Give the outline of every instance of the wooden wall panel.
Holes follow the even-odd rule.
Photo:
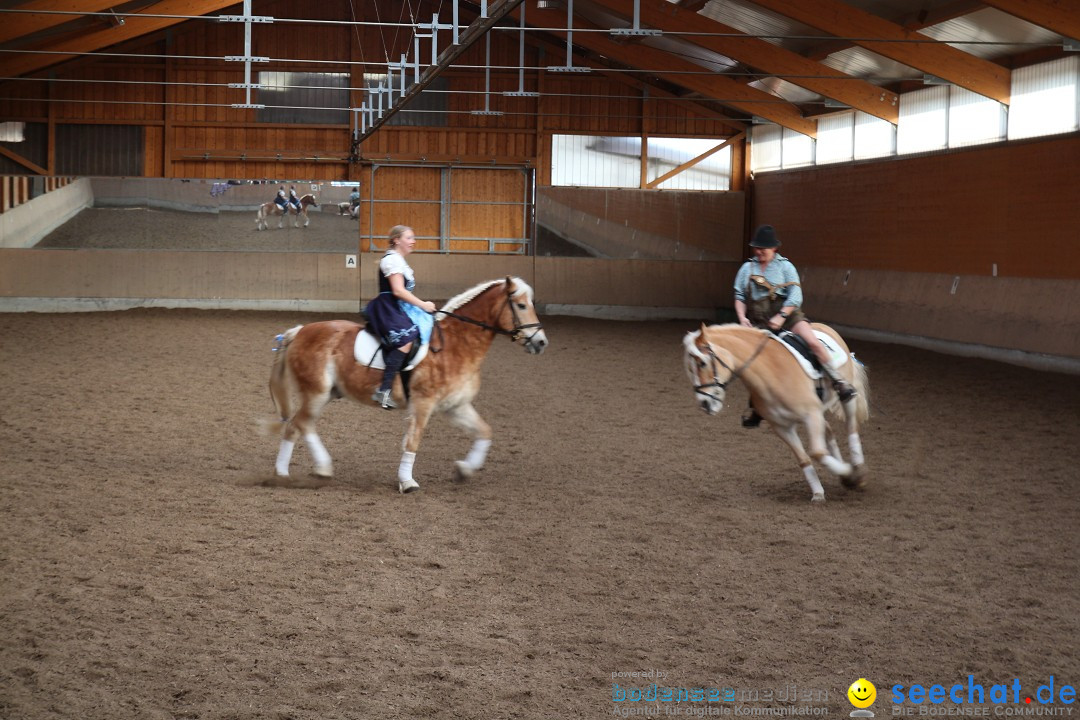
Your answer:
[[[164,172],[164,128],[160,126],[147,126],[144,131],[144,175],[148,177],[162,177]]]
[[[50,91],[48,85],[44,82],[22,81],[9,81],[0,83],[0,94],[9,99],[4,101],[4,120],[18,121],[33,120],[40,121],[48,117],[50,103],[46,102]]]
[[[754,190],[754,221],[775,224],[785,252],[801,265],[991,276],[996,263],[998,276],[1080,279],[1080,242],[1076,241],[1080,224],[1080,174],[1080,134],[933,155],[756,175]],[[1047,242],[1046,253],[1032,250]]]
[[[531,113],[537,102],[532,99],[503,97],[502,92],[517,90],[519,77],[515,74],[492,72],[488,86],[482,74],[451,77],[450,90],[456,93],[449,96],[448,109],[453,115],[454,126],[505,129],[529,129],[536,125]],[[472,111],[503,111],[503,116],[471,115]],[[487,95],[487,104],[485,107],[485,90]]]
[[[128,124],[146,121],[160,121],[164,116],[163,74],[163,70],[154,64],[103,62],[99,64],[80,66],[76,71],[65,76],[75,82],[55,82],[51,89],[57,121],[86,120],[107,121],[117,124]],[[124,81],[119,84],[105,84],[106,81]]]
[[[524,238],[525,230],[521,206],[455,203],[450,206],[450,237],[455,238]]]
[[[428,168],[381,166],[375,170],[372,190],[374,199],[417,200],[439,201],[441,197],[441,170],[437,168]]]
[[[385,237],[394,225],[407,225],[412,227],[418,238],[427,237],[440,238],[441,210],[438,202],[427,203],[383,201],[376,204],[374,211],[374,223],[377,236]],[[437,240],[432,244],[424,241],[423,249],[439,249]],[[418,248],[422,241],[418,240]]]
[[[525,200],[527,178],[524,171],[468,168],[453,168],[451,176],[451,201],[505,202],[520,203]]]

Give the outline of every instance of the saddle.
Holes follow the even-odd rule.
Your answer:
[[[771,336],[793,355],[807,375],[813,380],[819,380],[822,376],[820,362],[804,341],[793,332],[785,330]],[[815,329],[814,334],[826,349],[830,357],[829,367],[837,368],[843,365],[847,359],[843,351],[838,347],[830,336]]]
[[[354,345],[354,357],[356,362],[367,367],[378,370],[385,369],[384,352],[389,348],[383,345],[380,338],[376,337],[368,327],[364,327],[357,335]],[[413,344],[402,368],[402,375],[404,381],[404,374],[414,369],[427,355],[430,343],[421,343],[417,341]]]

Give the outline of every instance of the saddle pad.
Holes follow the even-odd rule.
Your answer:
[[[814,334],[826,349],[830,358],[829,367],[836,368],[843,366],[847,361],[846,355],[829,335],[817,330],[813,330]],[[812,379],[818,379],[822,376],[804,356],[795,348],[776,335],[770,335],[775,340],[784,348],[792,354],[806,373]]]
[[[380,342],[372,334],[363,328],[357,335],[354,347],[354,357],[358,363],[376,369],[384,369],[385,365],[382,354],[379,350]],[[408,371],[414,368],[426,357],[430,344],[422,344],[410,363],[403,370]]]

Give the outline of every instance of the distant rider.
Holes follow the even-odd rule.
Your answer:
[[[288,200],[284,186],[281,186],[278,191],[274,199],[274,203],[278,205],[283,214],[287,213],[288,209]]]

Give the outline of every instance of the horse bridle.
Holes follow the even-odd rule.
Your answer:
[[[542,323],[522,323],[512,300],[512,294],[508,282],[505,288],[505,297],[503,305],[499,310],[498,315],[509,305],[513,320],[514,326],[511,331],[473,318],[448,311],[438,310],[434,312],[466,323],[475,325],[499,335],[509,336],[512,342],[517,342],[522,336],[524,330],[535,328],[533,332],[527,335],[524,339],[526,346],[533,346],[532,338],[542,329]],[[433,346],[432,351],[437,352],[442,349],[436,350]],[[440,339],[441,337],[441,327],[437,325],[440,329]]]
[[[766,335],[750,357],[737,369],[731,367],[715,354],[711,344],[706,340],[706,347],[713,376],[713,381],[709,383],[698,384],[694,386],[695,393],[714,399],[703,389],[710,388],[715,388],[726,391],[726,385],[733,380],[739,378],[742,374],[756,358],[764,348],[770,338]],[[723,382],[719,381],[717,364],[728,370],[730,374],[729,378]]]

